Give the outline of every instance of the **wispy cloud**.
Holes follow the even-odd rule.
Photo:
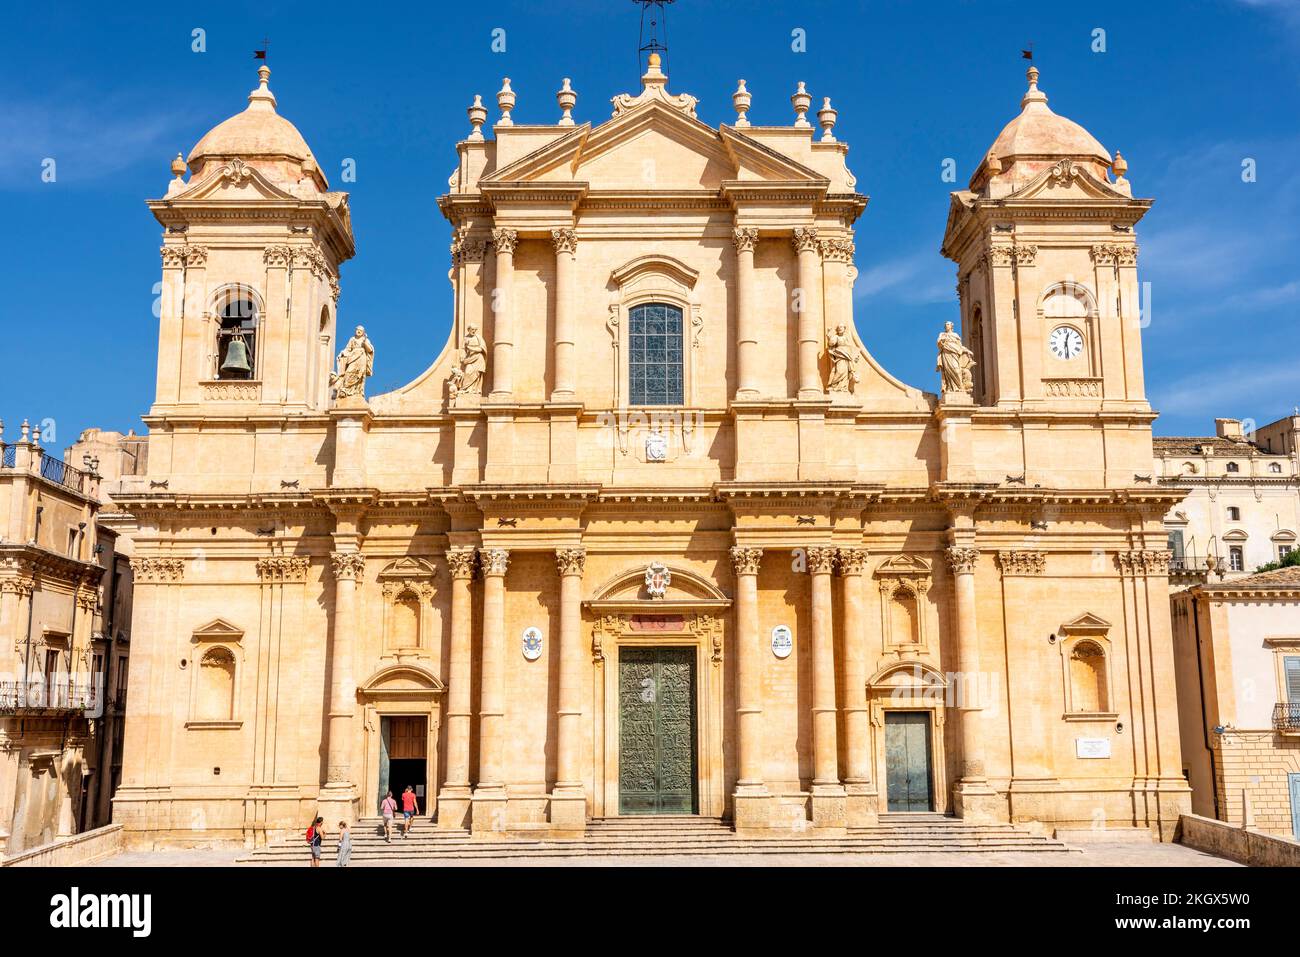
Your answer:
[[[0,141],[6,145],[0,152],[0,189],[11,190],[39,187],[45,159],[54,159],[58,181],[75,184],[101,179],[147,159],[158,164],[162,171],[171,151],[175,151],[180,118],[158,111],[156,106],[133,108],[127,104],[107,102],[72,102],[50,99],[0,101]]]
[[[1255,418],[1261,422],[1271,421],[1286,411],[1275,407],[1277,395],[1295,396],[1296,372],[1294,362],[1290,360],[1267,365],[1253,361],[1218,366],[1211,372],[1199,371],[1165,383],[1153,382],[1149,389],[1149,400],[1163,415],[1186,416],[1203,419],[1226,415]]]
[[[896,258],[871,266],[861,271],[854,286],[855,301],[886,300],[912,305],[921,305],[956,301],[954,268],[931,247],[925,247]]]

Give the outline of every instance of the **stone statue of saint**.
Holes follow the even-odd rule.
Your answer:
[[[938,336],[937,345],[939,350],[936,368],[941,374],[942,389],[943,393],[973,393],[973,384],[972,371],[975,365],[974,353],[964,345],[960,336],[953,331],[953,322],[945,322],[945,331]]]
[[[352,337],[337,359],[337,371],[331,375],[330,383],[336,389],[336,396],[340,399],[353,396],[364,396],[365,379],[373,373],[374,347],[367,337],[363,326],[358,325]]]
[[[481,395],[486,367],[486,346],[475,325],[469,324],[462,342],[459,366],[453,370],[448,379],[451,400],[455,400],[460,395]]]
[[[845,393],[851,391],[852,385],[860,380],[854,367],[857,357],[852,337],[847,334],[845,325],[839,324],[827,339],[827,353],[831,361],[831,366],[827,391]]]

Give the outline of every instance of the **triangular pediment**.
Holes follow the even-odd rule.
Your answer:
[[[904,554],[886,558],[876,569],[876,575],[891,575],[915,577],[920,576],[928,576],[931,572],[931,566],[929,562],[918,556]]]
[[[216,167],[209,173],[180,193],[169,197],[169,201],[173,204],[189,202],[217,200],[229,202],[240,202],[269,200],[296,201],[296,197],[274,185],[259,170],[236,159]]]
[[[1080,633],[1095,633],[1107,631],[1112,627],[1110,622],[1092,613],[1085,613],[1059,627],[1062,634]]]
[[[434,568],[427,562],[418,558],[408,556],[392,562],[381,571],[378,577],[382,579],[391,579],[432,578],[435,573]]]
[[[244,631],[224,619],[218,618],[197,629],[192,633],[194,638],[225,640],[237,639],[243,636]]]
[[[823,186],[827,181],[822,175],[726,126],[720,132],[662,101],[652,99],[594,128],[584,125],[483,178],[480,185],[573,182],[589,183],[593,190],[628,190],[719,189],[726,182],[743,181],[785,183],[801,181]]]
[[[1115,189],[1112,185],[1097,178],[1081,164],[1065,159],[1046,169],[1020,189],[1006,197],[1007,200],[1120,200],[1129,201],[1129,197]]]

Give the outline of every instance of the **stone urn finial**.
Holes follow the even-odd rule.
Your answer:
[[[833,130],[837,120],[838,113],[831,105],[830,97],[825,97],[822,108],[817,113],[818,120],[822,129],[821,142],[836,142]]]
[[[514,125],[510,114],[516,103],[516,96],[510,85],[510,77],[504,77],[503,85],[497,96],[497,103],[502,113],[497,125],[506,126]]]
[[[564,77],[561,89],[556,94],[557,103],[562,111],[562,115],[558,125],[563,126],[571,126],[576,125],[571,113],[577,102],[577,93],[571,87],[571,78]]]
[[[796,114],[795,127],[800,128],[810,128],[811,125],[805,116],[811,105],[811,96],[807,93],[805,81],[799,81],[796,92],[791,96],[791,102]]]
[[[747,117],[747,112],[753,99],[746,87],[745,79],[740,79],[736,90],[732,97],[734,107],[738,115],[734,126],[739,127],[747,127],[751,125]]]
[[[472,127],[471,133],[468,137],[468,141],[479,142],[485,140],[481,128],[487,120],[487,111],[482,102],[481,94],[475,94],[473,103],[467,110],[467,114]]]

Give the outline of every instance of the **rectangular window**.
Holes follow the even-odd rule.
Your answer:
[[[1175,529],[1168,532],[1167,548],[1171,553],[1171,563],[1173,568],[1180,569],[1184,567],[1184,561],[1185,555],[1183,533],[1182,529]]]
[[[1279,560],[1285,559],[1288,554],[1293,550],[1293,546],[1289,545],[1279,545],[1277,550]]]
[[[1243,547],[1234,545],[1229,547],[1229,566],[1231,571],[1244,571],[1244,554]]]
[[[682,311],[675,306],[655,303],[633,307],[629,314],[629,402],[633,405],[681,405],[683,400]]]
[[[1286,656],[1284,660],[1287,701],[1293,704],[1300,704],[1300,656]]]

